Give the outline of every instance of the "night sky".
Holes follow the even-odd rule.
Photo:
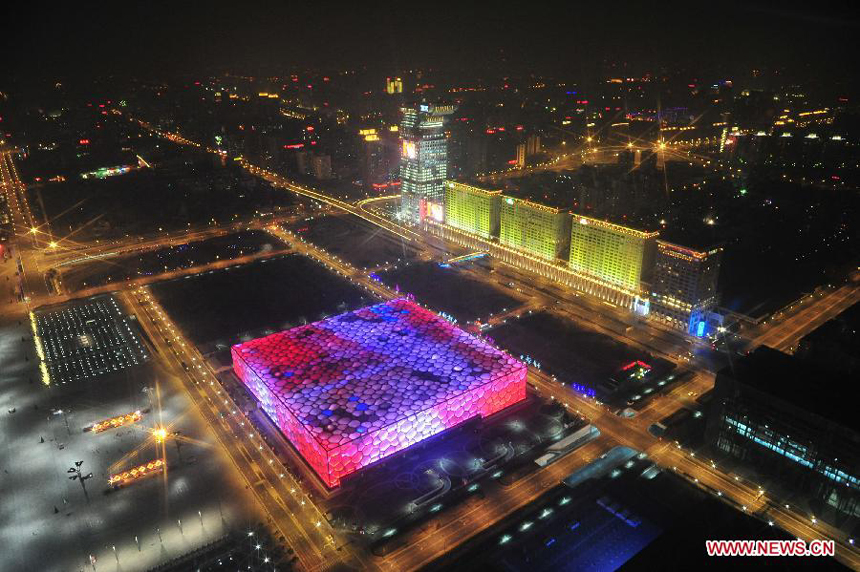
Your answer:
[[[729,74],[754,67],[779,67],[807,73],[853,75],[854,40],[860,28],[849,3],[733,2],[623,2],[563,3],[518,2],[516,9],[502,2],[479,5],[463,2],[350,3],[300,2],[179,2],[110,2],[87,8],[87,3],[17,3],[6,10],[4,48],[6,73],[44,78],[47,74],[94,75],[106,72],[150,75],[208,73],[221,71],[280,72],[295,66],[323,66],[333,69],[365,65],[384,74],[415,66],[435,67],[468,75],[503,69],[513,74],[528,72],[592,73],[603,61],[626,62],[631,73],[663,67]]]

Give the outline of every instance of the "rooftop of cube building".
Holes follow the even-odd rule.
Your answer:
[[[433,313],[406,299],[397,299],[233,346],[234,364],[246,384],[250,374],[260,379],[279,403],[287,408],[322,447],[330,451],[344,444],[511,374],[522,375],[524,386],[525,366],[510,356],[460,329]],[[475,411],[473,416],[490,414],[510,403],[495,408],[490,401],[484,407],[489,411]]]

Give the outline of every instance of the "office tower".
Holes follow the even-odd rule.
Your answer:
[[[441,206],[444,200],[445,182],[447,175],[447,138],[444,127],[445,118],[454,112],[454,106],[422,103],[401,108],[402,120],[399,130],[401,141],[401,161],[400,166],[401,190],[401,219],[412,224],[420,223],[422,210],[426,210],[428,202]]]
[[[517,145],[517,150],[516,165],[521,168],[525,166],[526,162],[526,143],[521,143]]]
[[[522,199],[502,196],[500,208],[500,235],[499,239],[501,244],[541,258],[553,261],[563,256],[569,246],[570,228],[570,215],[556,208],[550,207]]]
[[[672,326],[694,335],[701,336],[707,333],[708,314],[717,302],[717,283],[722,253],[722,248],[714,248],[703,250],[697,250],[658,240],[654,271],[651,289],[651,314]]]
[[[396,94],[402,93],[403,89],[402,81],[400,77],[387,77],[386,80],[386,93],[391,95]]]
[[[541,147],[540,136],[535,134],[531,134],[527,139],[526,146],[526,155],[529,156],[535,155],[541,151]]]
[[[647,280],[654,260],[657,232],[644,232],[601,220],[574,214],[571,231],[569,265],[571,270],[597,279],[605,283],[636,293],[642,289],[642,281]]]
[[[445,203],[445,222],[450,226],[486,238],[498,237],[500,222],[500,207],[501,191],[487,190],[464,184],[450,181],[446,184]]]
[[[784,495],[805,503],[815,499],[819,509],[814,513],[822,516],[832,512],[830,507],[844,514],[835,517],[860,516],[860,434],[857,430],[856,404],[853,398],[847,399],[844,394],[851,386],[850,377],[762,345],[751,354],[743,357],[718,372],[707,415],[705,438],[713,453],[711,457],[728,473],[737,465],[755,469],[762,475],[778,480]]]
[[[331,162],[331,157],[328,155],[314,155],[312,162],[312,168],[314,177],[319,180],[330,179],[332,175]]]

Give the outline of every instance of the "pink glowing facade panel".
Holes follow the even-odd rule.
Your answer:
[[[476,416],[486,417],[526,398],[526,365],[408,300],[398,299],[243,343],[232,347],[234,371],[257,398],[262,408],[329,487],[337,487],[344,476]]]

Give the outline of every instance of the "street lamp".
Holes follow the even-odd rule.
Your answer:
[[[156,440],[156,442],[161,443],[165,441],[167,434],[166,430],[163,428],[158,428],[153,430],[153,434]]]
[[[93,477],[93,473],[88,473],[87,475],[83,475],[80,468],[84,461],[76,461],[74,467],[70,467],[67,471],[67,473],[73,473],[69,478],[71,480],[79,480],[84,492],[87,502],[89,502],[89,497],[85,485],[85,481]]]

